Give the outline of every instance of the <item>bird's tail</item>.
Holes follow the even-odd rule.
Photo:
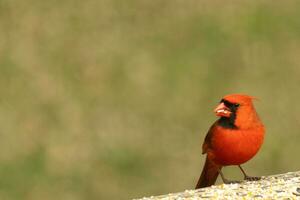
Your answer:
[[[220,169],[221,171],[221,166],[217,165],[212,161],[206,157],[205,165],[204,166],[200,177],[196,186],[196,189],[206,187],[213,185],[216,181],[219,174]]]

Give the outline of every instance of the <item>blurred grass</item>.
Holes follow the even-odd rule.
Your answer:
[[[300,161],[294,157],[299,150],[299,118],[300,106],[298,106],[300,77],[299,43],[300,39],[300,5],[298,1],[289,0],[284,2],[264,1],[243,2],[232,0],[224,4],[218,1],[136,1],[96,0],[80,1],[41,1],[31,0],[22,2],[2,0],[0,4],[0,131],[0,199],[123,199],[167,193],[193,188],[201,170],[204,158],[201,154],[201,146],[207,130],[215,119],[211,111],[224,94],[240,92],[256,96],[261,100],[256,103],[257,109],[267,128],[266,141],[260,153],[245,166],[250,174],[263,175],[299,170]],[[228,176],[240,176],[236,170],[227,169]]]

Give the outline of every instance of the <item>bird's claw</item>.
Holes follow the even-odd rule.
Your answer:
[[[250,176],[246,176],[245,175],[244,180],[251,181],[257,181],[261,179],[261,177],[254,177]]]
[[[244,180],[249,181],[257,181],[261,179],[261,177],[254,177],[250,176],[246,176],[245,175]],[[243,182],[241,181],[233,180],[229,180],[225,179],[223,180],[224,184],[237,184]]]
[[[243,181],[231,180],[226,180],[228,179],[222,181],[226,184],[237,184],[242,182]]]

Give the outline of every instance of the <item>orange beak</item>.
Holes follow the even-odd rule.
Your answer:
[[[228,107],[227,108],[223,102],[219,104],[214,111],[217,116],[224,117],[230,117],[231,113],[230,109]]]

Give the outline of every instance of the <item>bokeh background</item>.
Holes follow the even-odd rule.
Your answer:
[[[299,170],[300,133],[300,90],[300,2],[295,0],[279,1],[256,0],[250,1],[183,0],[163,1],[130,0],[126,1],[108,0],[22,1],[0,0],[0,184],[0,199],[50,200],[113,199],[127,199],[181,191],[194,188],[205,158],[201,154],[201,146],[207,130],[216,118],[212,111],[223,95],[231,93],[245,93],[259,97],[256,107],[266,126],[267,132],[265,143],[259,154],[244,167],[250,175],[267,175]],[[228,177],[242,178],[239,170],[230,166],[225,172]]]

